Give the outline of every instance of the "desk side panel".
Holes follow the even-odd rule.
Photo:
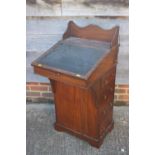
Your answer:
[[[112,69],[108,71],[108,73],[102,76],[99,80],[95,82],[91,88],[92,92],[98,111],[97,113],[98,113],[99,131],[100,136],[104,136],[108,131],[110,126],[114,125],[113,124],[113,102],[114,98],[115,82],[116,71],[116,67],[113,67]]]
[[[57,116],[56,123],[57,125],[62,127],[70,131],[74,134],[77,135],[77,134],[82,136],[82,138],[91,139],[95,141],[98,137],[97,114],[97,110],[95,104],[94,104],[90,93],[87,89],[83,89],[78,87],[66,85],[66,84],[59,82],[54,82],[54,87],[55,91],[54,96],[56,111],[56,118]]]

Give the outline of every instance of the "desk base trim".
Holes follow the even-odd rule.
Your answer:
[[[54,125],[55,130],[59,131],[60,132],[65,132],[75,136],[86,141],[92,146],[97,148],[101,148],[99,147],[101,146],[106,135],[110,132],[111,132],[114,127],[114,121],[111,121],[113,122],[109,124],[106,129],[105,133],[101,136],[100,137],[99,139],[93,138],[86,135],[80,133],[69,128],[64,127],[64,126],[59,124],[55,122]]]

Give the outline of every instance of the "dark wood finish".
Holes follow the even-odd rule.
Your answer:
[[[119,45],[118,42],[119,27],[117,26],[109,30],[104,30],[99,27],[94,25],[90,25],[86,27],[82,28],[78,27],[74,22],[70,21],[67,29],[63,36],[63,40],[60,43],[68,38],[73,37],[99,41],[104,43],[109,41],[110,47],[107,53],[97,61],[95,65],[84,75],[78,76],[75,74],[59,68],[50,67],[39,63],[40,58],[34,61],[32,64],[34,67],[34,72],[41,75],[48,77],[51,83],[52,90],[54,94],[55,108],[56,112],[56,116],[55,129],[59,131],[64,131],[74,135],[89,142],[91,145],[99,148],[102,143],[104,138],[108,132],[112,130],[114,125],[113,118],[113,104],[115,83],[116,69],[118,50]],[[50,52],[46,52],[41,58],[47,55]],[[59,46],[59,43],[58,44],[54,46]]]
[[[75,37],[88,39],[92,40],[105,41],[111,42],[111,46],[114,46],[118,44],[118,38],[119,30],[119,26],[116,26],[111,29],[107,30],[105,30],[97,26],[92,24],[93,25],[89,25],[85,27],[80,27],[76,25],[73,21],[71,21],[68,23],[68,27],[66,31],[63,36],[63,39],[65,39],[72,36]]]

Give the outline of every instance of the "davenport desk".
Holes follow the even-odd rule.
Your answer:
[[[113,129],[113,105],[115,82],[116,69],[118,50],[119,45],[118,42],[119,28],[120,27],[116,26],[111,29],[107,30],[101,29],[100,27],[93,25],[89,25],[85,27],[78,27],[73,21],[69,21],[67,29],[63,36],[63,39],[56,44],[31,64],[34,68],[34,72],[41,75],[49,78],[54,95],[55,109],[56,115],[55,130],[67,132],[89,142],[92,146],[99,147],[102,143],[105,135]]]

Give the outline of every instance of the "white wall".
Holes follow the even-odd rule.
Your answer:
[[[78,15],[85,16],[98,16],[120,16],[125,15],[123,16],[128,16],[128,0],[27,0],[27,16],[72,16],[80,16]]]

